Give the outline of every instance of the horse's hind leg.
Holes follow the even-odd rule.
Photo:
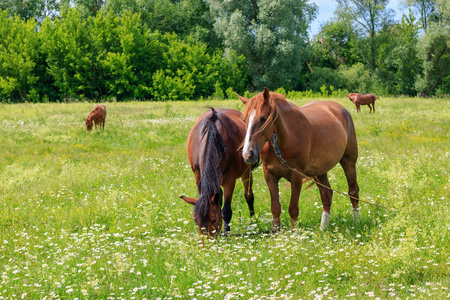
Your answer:
[[[299,212],[299,204],[298,206],[302,185],[302,177],[297,174],[292,173],[289,182],[290,180],[291,186],[291,193],[289,209],[289,214],[291,218],[291,225],[293,229],[297,228],[297,224]]]
[[[253,180],[251,172],[249,167],[249,170],[241,177],[244,188],[244,195],[249,209],[250,215],[250,217],[253,217],[255,213],[254,212],[254,195],[252,189]]]
[[[323,186],[318,185],[322,202],[323,208],[322,217],[321,222],[320,229],[323,230],[327,229],[329,223],[332,200],[333,191],[331,189],[330,182],[329,184],[327,173],[324,174],[319,176],[317,176],[317,179]]]
[[[373,108],[373,113],[375,113],[375,100],[372,104]]]
[[[229,226],[232,217],[232,213],[231,204],[236,181],[235,180],[231,180],[223,185],[224,193],[224,202],[222,210],[222,214],[224,222],[224,230],[225,234],[229,232],[230,232],[230,224]]]
[[[356,155],[350,156],[345,156],[341,159],[340,163],[345,173],[348,185],[349,190],[348,194],[353,198],[350,198],[353,208],[353,220],[355,223],[359,222],[359,211],[358,207],[359,201],[356,199],[359,199],[359,187],[357,182],[356,163]]]

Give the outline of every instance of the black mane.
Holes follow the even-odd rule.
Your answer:
[[[206,123],[202,129],[202,143],[207,142],[206,147],[203,168],[198,186],[200,196],[195,205],[194,213],[196,216],[200,225],[205,228],[207,228],[208,214],[211,197],[218,195],[219,205],[221,205],[222,192],[221,190],[222,174],[220,167],[221,162],[226,152],[226,148],[225,143],[216,126],[216,122],[220,120],[216,110],[211,107],[211,116],[205,118]]]

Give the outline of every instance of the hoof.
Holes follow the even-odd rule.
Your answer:
[[[275,233],[280,232],[281,228],[281,225],[273,225],[272,232],[273,233]]]

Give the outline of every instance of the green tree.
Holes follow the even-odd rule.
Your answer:
[[[314,54],[312,62],[313,62],[314,66],[338,69],[340,65],[352,65],[358,61],[355,48],[357,38],[351,24],[342,19],[337,19],[325,23],[321,28],[320,32],[314,38],[312,50]]]
[[[74,0],[73,2],[75,7],[79,10],[85,19],[90,16],[96,16],[97,13],[101,10],[104,5],[105,0]]]
[[[213,30],[213,26],[212,19],[209,12],[209,6],[206,1],[200,0],[182,0],[180,1],[166,0],[142,1],[138,0],[107,0],[105,6],[107,10],[112,10],[115,14],[120,15],[126,10],[140,14],[143,21],[149,27],[151,31],[158,31],[162,33],[176,33],[179,38],[185,39],[191,35],[198,41],[205,43],[214,48],[219,47],[218,39]]]
[[[431,94],[435,93],[437,86],[442,85],[440,88],[441,93],[450,93],[450,86],[443,84],[449,82],[450,70],[450,5],[448,1],[444,0],[436,0],[436,15],[440,17],[429,23],[428,29],[419,41],[417,48],[419,56],[423,63],[423,74],[418,76],[415,86],[419,93]]]
[[[435,16],[436,10],[436,0],[404,0],[404,1],[408,6],[412,7],[415,12],[419,14],[422,27],[425,31],[428,29],[428,25],[430,21],[430,17],[432,20]]]
[[[357,63],[351,66],[346,66],[342,65],[339,69],[339,73],[341,77],[346,89],[351,92],[362,93],[367,93],[371,92],[372,83],[372,79],[370,75],[370,71],[364,67],[363,63]]]
[[[48,18],[44,21],[39,33],[42,45],[41,49],[46,57],[46,61],[48,65],[48,71],[54,81],[59,93],[62,98],[75,98],[82,97],[95,98],[99,96],[93,92],[98,84],[98,80],[95,70],[98,70],[92,48],[90,33],[88,26],[88,22],[83,20],[80,13],[76,10],[70,9],[60,18],[58,18],[53,21]]]
[[[396,94],[415,95],[415,79],[421,71],[421,66],[417,51],[417,44],[419,40],[419,33],[420,25],[410,10],[409,16],[404,15],[400,23],[393,26],[389,32],[390,40],[394,45],[392,50],[388,52],[387,58],[383,60],[383,65],[380,69],[378,76],[380,80],[380,84],[384,86],[387,93],[392,94]]]
[[[59,14],[60,4],[61,1],[55,0],[30,0],[26,1],[20,0],[0,0],[0,10],[8,10],[11,16],[18,15],[22,20],[34,19],[40,22],[44,20],[47,17],[53,18]]]
[[[113,32],[113,38],[104,37],[100,39],[100,43],[104,45],[103,50],[97,58],[104,72],[105,81],[104,82],[109,96],[115,96],[120,100],[126,98],[146,98],[150,97],[150,91],[149,87],[152,82],[152,75],[159,67],[158,60],[162,57],[158,52],[157,43],[151,35],[149,30],[142,22],[139,14],[133,14],[126,10],[121,17],[113,17],[113,13],[99,13],[96,19],[107,18],[109,19],[114,18],[114,22],[107,22],[112,24],[112,28],[106,30],[101,33],[109,35]],[[113,43],[108,45],[109,41],[114,41]]]
[[[298,85],[303,63],[301,58],[305,50],[308,26],[316,15],[316,6],[303,0],[274,0],[236,1],[208,0],[212,14],[215,20],[214,27],[218,35],[223,41],[226,50],[233,49],[237,54],[246,56],[248,67],[248,73],[251,79],[252,88],[260,89],[266,86],[273,89],[282,86],[291,89]]]
[[[391,9],[387,9],[388,0],[336,0],[338,4],[336,12],[337,15],[351,23],[359,32],[361,38],[360,43],[357,48],[361,50],[360,53],[369,65],[373,74],[377,66],[377,54],[381,44],[383,42],[378,34],[378,32],[392,24],[393,11]]]
[[[33,18],[26,21],[21,21],[18,15],[9,19],[8,11],[1,11],[0,14],[0,45],[0,97],[4,100],[16,102],[19,98],[22,102],[31,100],[38,101],[37,83],[39,79],[36,70],[36,62],[39,57],[39,43],[38,36],[36,32],[36,22]]]

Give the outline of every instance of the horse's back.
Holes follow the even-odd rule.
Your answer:
[[[102,116],[106,117],[106,109],[105,105],[101,104],[98,104],[94,106],[94,110],[97,110]]]
[[[97,119],[104,119],[106,116],[106,109],[105,105],[101,104],[96,104],[93,108],[92,112],[90,113]]]
[[[320,169],[312,166],[316,160],[322,162],[322,166],[323,170],[330,169],[345,155],[357,155],[357,146],[355,128],[351,115],[346,108],[337,102],[329,101],[316,101],[304,105],[299,109],[307,119],[308,123],[310,142],[310,153],[311,169]]]
[[[372,94],[368,94],[364,95],[359,95],[357,98],[357,102],[358,100],[359,104],[364,105],[371,103],[373,103],[376,99],[374,95]]]

